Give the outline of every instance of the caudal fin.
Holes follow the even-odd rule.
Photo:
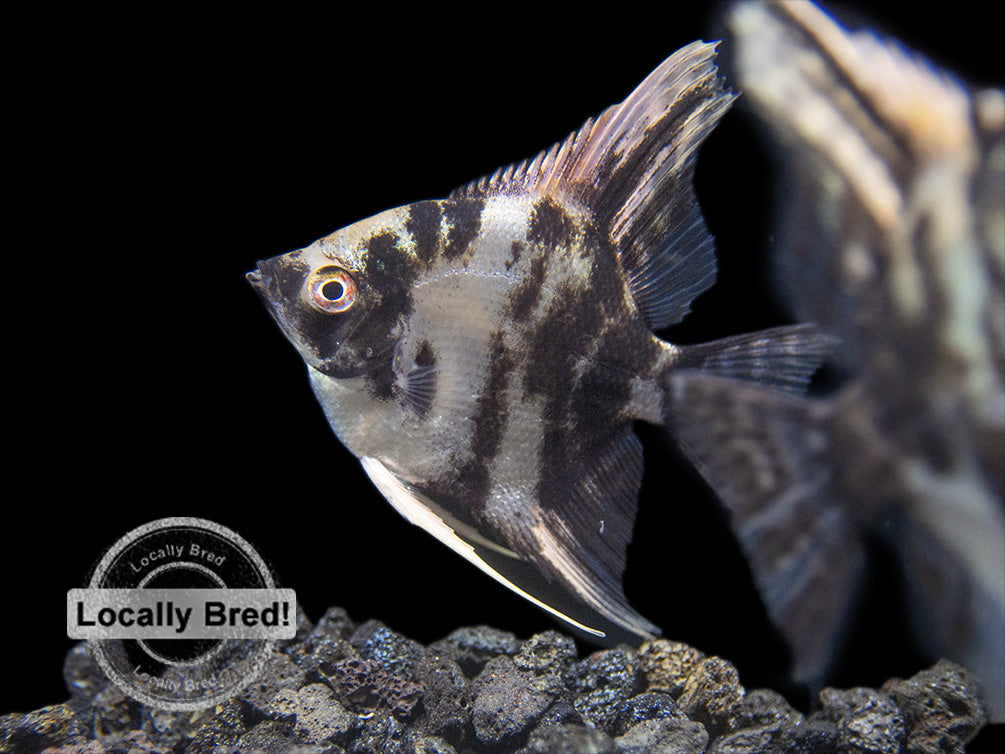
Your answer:
[[[693,371],[676,371],[669,379],[670,427],[684,451],[732,512],[732,525],[750,565],[757,586],[770,616],[791,644],[795,676],[803,680],[820,679],[840,638],[840,633],[865,562],[857,523],[834,494],[836,472],[829,460],[830,440],[827,433],[828,403],[801,398],[739,380]]]

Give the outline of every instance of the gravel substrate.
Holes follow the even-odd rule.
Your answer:
[[[425,647],[375,620],[356,625],[341,608],[331,608],[315,626],[302,616],[297,637],[279,647],[261,676],[238,697],[204,712],[164,712],[141,705],[110,686],[81,644],[67,656],[64,673],[72,699],[30,713],[0,716],[0,750],[16,752],[238,752],[269,751],[338,754],[462,754],[466,752],[596,754],[766,754],[770,752],[898,752],[922,754],[961,751],[987,721],[966,670],[945,660],[907,680],[890,680],[879,689],[822,690],[815,712],[804,716],[773,690],[744,690],[731,663],[676,642],[660,639],[636,649],[623,646],[579,658],[573,639],[551,630],[522,641],[507,632],[485,627],[462,628]]]

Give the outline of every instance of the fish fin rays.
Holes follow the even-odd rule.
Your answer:
[[[530,192],[560,195],[592,209],[600,227],[605,229],[619,252],[635,301],[649,326],[655,330],[676,323],[688,313],[691,301],[716,281],[714,242],[704,223],[693,188],[693,174],[698,149],[736,97],[727,90],[715,64],[716,44],[695,41],[670,56],[620,104],[611,107],[564,140],[531,160],[499,171],[455,191],[451,198]]]
[[[598,454],[590,454],[591,464],[563,471],[561,479],[551,478],[559,495],[549,504],[542,500],[538,523],[517,535],[523,540],[513,549],[486,536],[478,528],[462,521],[416,485],[408,483],[375,458],[361,458],[362,466],[379,491],[404,518],[419,526],[500,583],[581,632],[608,643],[635,642],[659,635],[659,629],[629,606],[621,584],[636,511],[642,471],[642,448],[628,427]]]
[[[677,346],[679,353],[674,363],[674,369],[696,370],[724,377],[753,381],[772,388],[797,395],[805,392],[811,378],[838,340],[820,332],[813,324],[786,326],[730,337],[707,343],[688,346]]]
[[[650,328],[656,330],[672,325],[682,320],[690,310],[691,301],[715,283],[717,274],[714,240],[707,230],[696,204],[692,206],[693,216],[684,219],[689,225],[678,230],[670,237],[663,240],[663,249],[655,253],[634,252],[622,256],[634,300]]]
[[[436,366],[430,365],[414,365],[406,374],[401,383],[401,395],[402,401],[420,416],[425,416],[429,411],[436,395],[438,374]]]
[[[574,617],[569,610],[564,610],[536,597],[532,591],[535,581],[540,585],[541,577],[534,565],[510,549],[483,536],[474,528],[457,520],[416,487],[403,480],[380,461],[370,456],[359,459],[365,471],[378,490],[407,521],[423,529],[492,578],[550,614],[565,621],[578,630],[596,638],[605,638],[606,632]]]
[[[828,439],[823,426],[830,404],[806,400],[763,387],[718,376],[682,371],[671,377],[671,427],[682,448],[731,511],[731,522],[768,613],[791,645],[796,678],[819,681],[840,638],[855,595],[866,560],[856,519],[835,493],[833,465],[827,459]]]
[[[555,574],[588,604],[608,620],[638,637],[649,638],[659,633],[658,628],[629,607],[622,585],[627,550],[636,517],[643,462],[641,443],[628,426],[600,448],[580,455],[585,461],[548,470],[540,497],[543,520],[531,530],[536,546],[531,549],[531,555],[545,572]]]

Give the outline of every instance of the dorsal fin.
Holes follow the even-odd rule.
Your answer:
[[[716,271],[713,241],[706,228],[692,187],[697,149],[736,97],[726,89],[715,64],[715,43],[693,42],[670,56],[634,90],[624,102],[609,108],[597,118],[588,120],[581,129],[532,160],[501,170],[455,191],[452,198],[532,192],[560,196],[592,210],[598,223],[618,249],[636,302],[651,328],[656,329],[678,322],[688,311],[691,300],[714,283]]]

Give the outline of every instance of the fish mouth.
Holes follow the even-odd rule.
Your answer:
[[[271,316],[279,322],[279,310],[283,297],[278,286],[278,280],[270,266],[270,260],[258,260],[256,268],[246,273],[245,278],[262,301]]]
[[[276,289],[274,277],[268,268],[267,260],[259,260],[255,269],[250,271],[245,274],[245,278],[255,291],[262,297],[271,303],[275,298]]]
[[[285,323],[280,311],[282,304],[283,298],[278,288],[276,277],[272,274],[268,264],[269,260],[259,260],[257,268],[246,273],[245,278],[259,297],[268,313],[284,334],[296,344],[296,342]]]

